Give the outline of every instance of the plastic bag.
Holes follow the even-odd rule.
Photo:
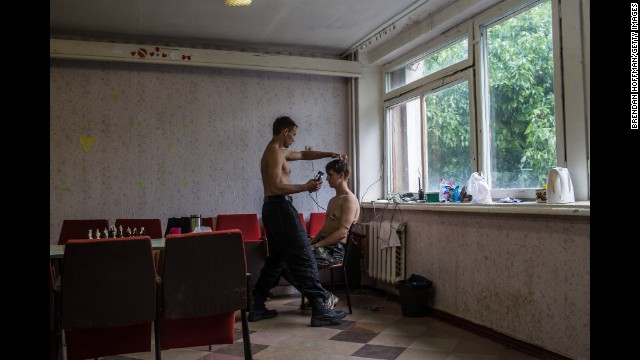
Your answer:
[[[474,172],[471,176],[467,182],[466,187],[468,194],[472,195],[471,203],[492,203],[492,200],[489,187],[486,181],[480,172]]]
[[[439,202],[444,203],[442,202],[453,201],[449,199],[451,193],[451,198],[453,198],[454,191],[455,187],[453,183],[450,181],[446,181],[448,180],[441,179],[440,183]]]

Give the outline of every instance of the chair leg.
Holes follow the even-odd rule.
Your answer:
[[[63,351],[62,332],[63,332],[61,324],[61,309],[60,296],[58,292],[54,292],[54,330],[56,338],[56,360],[63,360]]]
[[[305,299],[304,294],[301,294],[301,302],[300,309],[302,310],[306,310],[305,301]]]
[[[347,299],[348,306],[349,310],[349,314],[352,314],[352,307],[350,299],[349,286],[348,284],[347,271],[346,267],[343,266],[344,279],[345,283]]]
[[[241,309],[241,315],[242,331],[244,352],[244,356],[245,360],[252,360],[251,344],[250,339],[247,317],[247,308],[251,311],[253,306],[252,289],[252,281],[251,274],[247,272],[247,306]]]
[[[242,327],[242,331],[244,351],[244,356],[245,360],[252,360],[251,344],[248,326],[246,310],[242,308],[241,313]]]
[[[154,329],[155,351],[155,360],[161,360],[160,339],[160,325],[159,325],[161,314],[161,305],[162,289],[159,285],[156,290],[156,316],[154,322]]]

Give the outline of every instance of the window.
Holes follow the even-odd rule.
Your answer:
[[[435,48],[429,53],[422,55],[417,59],[409,62],[392,71],[386,73],[387,92],[401,87],[423,78],[445,68],[460,62],[468,58],[468,47],[467,36],[461,39],[456,39],[450,44],[445,44],[439,48]]]
[[[440,178],[453,182],[453,183],[462,187],[472,172],[472,160],[470,134],[469,91],[469,81],[465,79],[447,86],[439,88],[432,92],[425,95],[424,100],[426,113],[427,163],[427,182],[426,191],[439,191]]]
[[[416,193],[419,187],[418,182],[421,175],[422,163],[421,117],[420,112],[420,98],[413,98],[388,108],[387,118],[389,119],[387,131],[390,141],[390,150],[387,156],[391,166],[392,175],[389,180],[391,192],[409,191],[409,189],[414,189]]]
[[[556,165],[556,131],[555,116],[553,47],[552,40],[551,2],[548,0],[491,23],[480,25],[481,43],[486,55],[481,71],[488,85],[489,93],[483,93],[489,131],[487,141],[490,145],[490,154],[488,158],[489,180],[491,188],[537,188],[546,183],[548,169]]]
[[[551,0],[522,3],[508,12],[485,14],[483,20],[474,19],[477,41],[468,38],[472,35],[457,36],[454,40],[445,35],[428,44],[431,50],[423,51],[421,56],[407,56],[408,60],[397,66],[390,65],[385,78],[387,192],[418,192],[418,180],[426,191],[438,191],[441,178],[463,187],[473,171],[482,172],[489,182],[494,198],[503,196],[535,198],[535,189],[546,183],[548,169],[556,165],[556,95],[554,91],[554,62]],[[470,53],[476,54],[476,58],[468,59]],[[479,112],[475,111],[477,101]]]

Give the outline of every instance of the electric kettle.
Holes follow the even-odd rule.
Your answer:
[[[561,167],[553,167],[548,170],[547,191],[547,203],[571,203],[575,202],[574,190],[568,169]]]

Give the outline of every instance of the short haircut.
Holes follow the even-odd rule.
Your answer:
[[[346,161],[342,161],[339,159],[335,159],[328,163],[325,167],[326,172],[332,171],[333,172],[337,174],[343,174],[345,180],[348,180],[350,175],[350,168],[349,163],[345,160]]]
[[[280,116],[274,121],[273,126],[273,135],[277,135],[281,133],[284,129],[289,129],[287,130],[292,131],[297,125],[290,117],[286,116]]]

